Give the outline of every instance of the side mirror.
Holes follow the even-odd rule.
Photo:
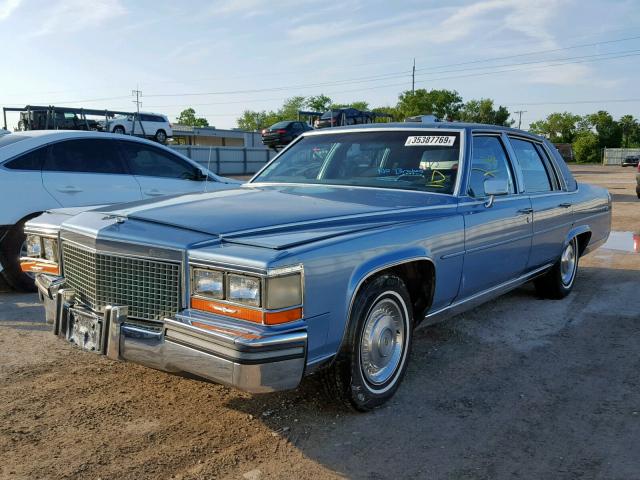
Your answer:
[[[485,206],[488,208],[492,207],[496,196],[505,195],[509,194],[509,185],[508,180],[504,179],[488,179],[484,181],[484,185],[485,195],[489,198],[485,204]]]
[[[200,169],[198,169],[195,176],[195,180],[198,181],[204,181],[208,179],[209,177],[207,173]]]

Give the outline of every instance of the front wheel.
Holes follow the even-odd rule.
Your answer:
[[[26,292],[33,292],[37,290],[34,281],[34,276],[23,272],[20,267],[20,256],[26,256],[26,238],[24,232],[24,221],[12,227],[7,234],[1,246],[0,253],[0,261],[3,267],[2,275],[8,284],[16,290]]]
[[[534,281],[535,286],[539,294],[544,297],[554,299],[561,299],[567,296],[572,290],[577,272],[578,266],[578,258],[579,256],[577,239],[574,237],[565,247],[560,258],[548,272]]]
[[[113,133],[118,134],[124,134],[125,132],[124,127],[120,126],[115,126],[113,130]]]
[[[331,393],[341,399],[345,403],[360,411],[368,411],[383,404],[395,394],[406,372],[414,325],[410,297],[403,280],[396,275],[384,274],[366,283],[356,297],[351,313],[345,345],[332,367],[326,373],[326,381]]]

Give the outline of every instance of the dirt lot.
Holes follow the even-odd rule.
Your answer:
[[[50,336],[35,295],[0,294],[0,478],[138,479],[265,478],[432,478],[465,479],[523,478],[546,479],[640,479],[640,254],[602,249],[583,259],[574,293],[562,301],[539,300],[529,285],[474,310],[417,334],[407,377],[391,405],[369,414],[349,413],[325,401],[311,378],[297,391],[254,397],[225,387],[177,377],[81,352]],[[575,168],[579,180],[608,186],[614,198],[614,230],[640,231],[640,201],[635,198],[633,169],[590,167]]]

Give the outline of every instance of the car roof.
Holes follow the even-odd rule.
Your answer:
[[[205,168],[177,151],[153,141],[134,136],[93,131],[69,130],[32,130],[28,131],[21,131],[8,134],[5,136],[19,136],[21,140],[0,147],[0,163],[15,156],[47,144],[63,140],[88,138],[93,139],[115,139],[123,141],[136,142],[154,146],[154,147],[168,150],[173,154],[181,157],[200,168]]]
[[[342,131],[351,131],[360,129],[369,130],[379,129],[381,130],[398,129],[409,130],[430,129],[461,129],[477,131],[477,130],[498,131],[502,131],[534,138],[540,141],[545,141],[544,137],[539,136],[523,130],[510,127],[495,125],[474,123],[458,122],[391,122],[389,123],[377,123],[365,124],[337,127],[318,129],[314,131],[305,133],[305,135],[311,135],[330,132],[340,133]]]

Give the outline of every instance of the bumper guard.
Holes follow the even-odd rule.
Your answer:
[[[294,388],[299,384],[305,370],[307,343],[307,330],[301,322],[297,322],[294,328],[274,330],[260,325],[248,326],[199,311],[188,310],[153,326],[132,322],[127,318],[128,307],[115,305],[107,307],[103,314],[86,311],[97,318],[101,332],[100,341],[94,350],[114,360],[128,361],[166,372],[192,375],[255,393],[269,392]],[[47,321],[53,324],[53,333],[71,342],[74,333],[74,318],[71,311],[85,308],[74,303],[74,291],[64,287],[64,279],[41,274],[37,278],[36,284],[45,307]]]

